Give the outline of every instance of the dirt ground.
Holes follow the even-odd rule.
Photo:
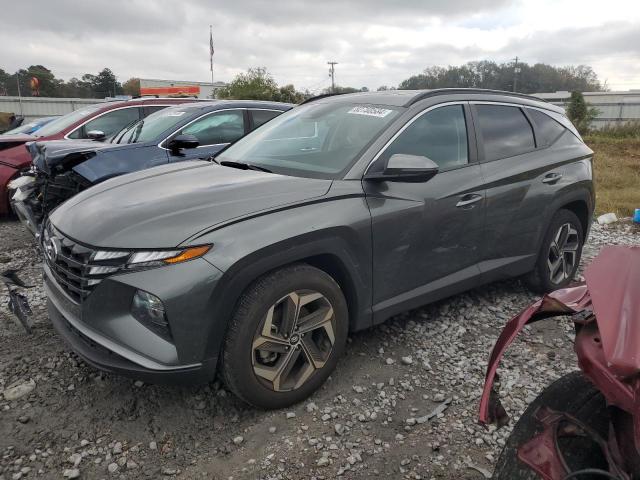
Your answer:
[[[36,319],[33,335],[28,335],[15,324],[6,307],[7,292],[0,294],[0,409],[0,480],[36,478],[48,478],[313,479],[343,478],[488,479],[513,423],[498,431],[477,425],[477,410],[488,354],[502,326],[510,317],[536,298],[516,280],[493,284],[399,316],[374,329],[350,336],[348,351],[330,380],[308,400],[286,411],[260,411],[248,407],[228,393],[219,382],[193,387],[154,386],[101,372],[79,360],[56,335],[46,316],[38,253],[30,237],[17,222],[0,222],[0,269],[23,268],[21,275],[36,286],[27,292]],[[551,320],[528,327],[506,356],[502,370],[502,398],[509,413],[516,420],[530,401],[550,382],[576,368],[572,345],[573,333],[569,322]],[[604,244],[640,244],[640,232],[629,224],[619,224],[607,227],[595,226],[584,255],[586,264]],[[14,400],[6,400],[8,389],[19,384],[26,394]]]

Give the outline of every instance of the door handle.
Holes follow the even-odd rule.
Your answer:
[[[562,174],[554,173],[550,173],[544,177],[542,181],[543,183],[548,184],[553,184],[560,180],[563,176]]]
[[[485,198],[481,195],[477,194],[467,194],[462,196],[460,200],[456,205],[456,207],[462,207],[469,206]]]

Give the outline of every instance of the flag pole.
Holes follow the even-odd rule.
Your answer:
[[[211,73],[212,93],[212,97],[213,95],[213,90],[214,77],[213,70],[213,55],[214,51],[213,48],[212,29],[212,25],[210,25],[210,69]]]

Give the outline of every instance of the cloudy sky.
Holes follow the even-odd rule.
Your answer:
[[[636,0],[399,0],[324,0],[320,1],[274,0],[269,1],[251,0],[0,0],[0,67],[10,72],[32,64],[43,64],[65,79],[110,67],[122,81],[132,77],[209,81],[209,24],[213,25],[214,45],[214,79],[225,81],[252,66],[265,66],[280,84],[294,83],[297,88],[318,91],[330,84],[326,61],[336,60],[336,82],[345,86],[377,88],[382,85],[394,85],[429,66],[455,64],[484,59],[506,62],[516,56],[528,63],[542,62],[557,65],[590,64],[613,91],[640,88],[640,2]]]

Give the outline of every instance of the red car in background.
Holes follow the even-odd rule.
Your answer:
[[[18,175],[20,171],[30,168],[32,159],[24,144],[33,141],[69,139],[95,139],[106,138],[114,134],[124,127],[162,108],[183,103],[197,101],[193,98],[140,98],[131,100],[113,101],[87,106],[60,117],[30,135],[0,135],[0,216],[10,213],[10,193],[7,186],[10,181]]]

